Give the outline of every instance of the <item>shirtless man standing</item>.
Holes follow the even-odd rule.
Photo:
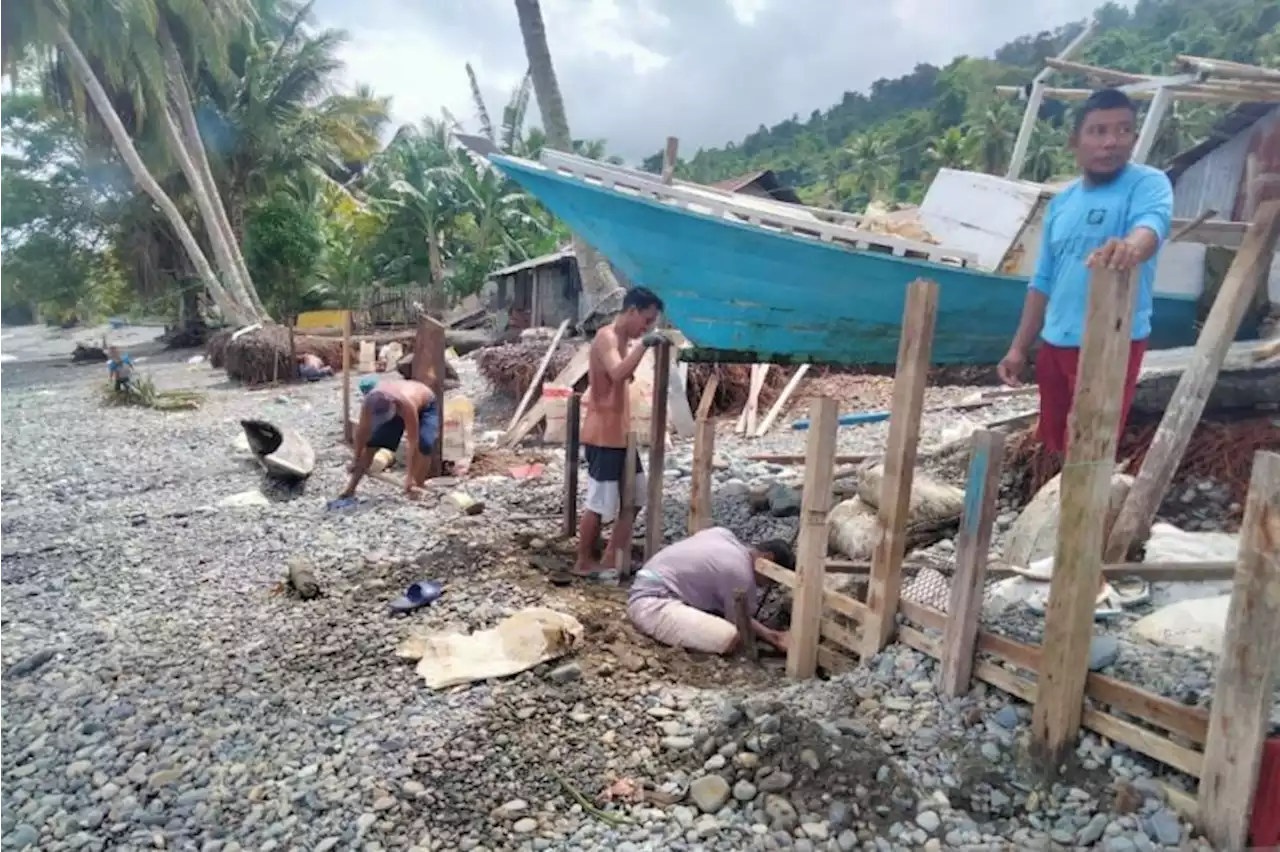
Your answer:
[[[587,391],[584,397],[584,419],[581,436],[588,467],[587,495],[579,529],[578,553],[574,573],[583,577],[596,578],[614,568],[620,548],[629,556],[635,515],[620,517],[620,484],[626,459],[627,436],[630,431],[629,383],[646,350],[664,341],[664,336],[651,330],[664,304],[647,288],[632,288],[625,294],[621,312],[611,324],[599,330],[591,344]],[[593,550],[603,524],[617,518],[604,553],[603,568],[593,563]],[[644,505],[646,490],[645,477],[637,457],[635,483],[635,505],[637,510]],[[638,338],[643,345],[631,346]]]
[[[425,481],[426,461],[434,446],[439,431],[439,412],[433,392],[427,385],[417,381],[389,380],[378,383],[364,397],[357,429],[354,437],[355,459],[349,484],[339,499],[352,497],[379,449],[397,450],[402,436],[407,435],[405,493],[411,493]]]

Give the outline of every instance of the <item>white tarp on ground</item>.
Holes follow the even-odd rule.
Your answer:
[[[416,670],[430,688],[437,690],[460,684],[513,675],[568,653],[580,644],[584,635],[584,627],[574,617],[547,608],[531,607],[516,612],[492,628],[472,634],[444,633],[410,635],[396,650],[397,656],[419,661]]]

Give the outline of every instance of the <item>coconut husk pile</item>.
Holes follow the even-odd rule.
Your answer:
[[[271,325],[242,335],[225,346],[225,369],[228,377],[253,385],[291,378],[296,371],[290,355],[289,331],[283,326]],[[310,354],[318,356],[327,365],[335,369],[342,369],[342,341],[329,338],[295,335],[294,344],[297,355]]]
[[[205,344],[205,350],[208,362],[214,369],[221,369],[225,367],[226,359],[226,350],[234,332],[230,329],[222,329],[210,335]]]
[[[1194,430],[1173,481],[1173,487],[1190,486],[1207,479],[1222,483],[1229,489],[1235,504],[1243,505],[1246,499],[1255,454],[1259,451],[1280,451],[1280,431],[1271,415],[1227,421],[1202,420]],[[1005,469],[1018,472],[1014,486],[1017,499],[1025,504],[1063,468],[1061,458],[1049,453],[1039,439],[1034,425],[1012,436],[1012,456],[1005,462]],[[1122,436],[1117,456],[1122,462],[1118,467],[1120,472],[1136,475],[1139,471],[1157,431],[1158,421],[1152,418],[1133,418]]]
[[[546,341],[533,341],[512,343],[484,348],[475,356],[480,374],[493,390],[515,398],[521,398],[528,388],[547,349]],[[550,381],[564,369],[572,358],[579,345],[575,342],[560,342],[544,374],[544,379]]]

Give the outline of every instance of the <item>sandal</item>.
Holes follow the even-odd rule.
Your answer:
[[[1094,621],[1108,620],[1123,614],[1125,608],[1142,604],[1150,600],[1150,587],[1146,581],[1137,579],[1127,579],[1117,582],[1121,589],[1109,582],[1098,593],[1095,604]],[[1046,585],[1043,589],[1036,590],[1026,599],[1025,604],[1031,612],[1043,616],[1047,608],[1050,588]]]

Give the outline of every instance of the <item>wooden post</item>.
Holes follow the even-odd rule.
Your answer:
[[[423,315],[419,320],[415,341],[412,365],[412,378],[429,386],[435,398],[438,411],[438,428],[431,455],[419,463],[413,475],[416,484],[421,485],[426,478],[440,476],[443,470],[443,434],[445,401],[444,380],[446,371],[445,354],[445,327],[431,316]]]
[[[670,343],[663,342],[654,349],[654,381],[652,392],[648,478],[648,490],[646,504],[646,521],[645,560],[650,559],[662,546],[664,521],[663,502],[668,403],[671,362]]]
[[[662,182],[667,185],[671,185],[673,182],[675,169],[677,164],[678,144],[678,138],[673,136],[667,137],[664,153],[662,175]]]
[[[735,589],[733,595],[733,619],[737,628],[743,652],[750,661],[757,662],[759,657],[755,634],[751,626],[751,614],[748,610],[746,603],[745,593],[744,589]]]
[[[687,535],[692,535],[712,525],[712,474],[715,439],[715,421],[705,418],[701,418],[696,421],[691,477],[690,498],[687,525]]]
[[[1216,297],[1197,340],[1191,359],[1179,380],[1139,472],[1111,531],[1105,554],[1107,563],[1123,562],[1133,542],[1144,537],[1182,459],[1195,427],[1200,420],[1230,346],[1254,296],[1269,272],[1273,252],[1280,233],[1280,201],[1272,201],[1263,205],[1249,229]]]
[[[1280,652],[1280,453],[1256,453],[1240,537],[1239,553],[1211,711],[1198,794],[1198,812],[1204,833],[1215,849],[1240,851],[1246,844],[1263,747],[1268,731],[1277,656]]]
[[[709,419],[710,409],[714,402],[714,398],[718,385],[718,374],[713,373],[707,383],[704,387],[702,393],[696,413],[696,420],[700,421]]]
[[[350,414],[350,377],[352,334],[352,319],[351,310],[344,311],[343,326],[342,375],[342,417],[344,441],[350,445],[353,441],[353,432]]]
[[[824,397],[814,401],[810,414],[811,423],[806,446],[806,461],[799,534],[796,555],[796,582],[793,601],[790,644],[785,667],[789,678],[807,678],[815,676],[823,605],[825,562],[828,545],[828,516],[832,501],[832,463],[836,442],[838,409],[835,401]]]
[[[571,538],[576,534],[578,523],[578,492],[580,429],[580,408],[581,398],[579,394],[575,393],[568,398],[566,409],[565,469],[564,490],[564,507],[562,531],[563,538]]]
[[[1072,747],[1080,726],[1097,595],[1100,585],[1106,518],[1118,438],[1119,416],[1128,357],[1137,276],[1108,270],[1095,270],[1092,274],[1074,398],[1069,420],[1066,456],[1061,476],[1060,523],[1045,623],[1042,658],[1032,724],[1032,744],[1048,774],[1055,774]]]
[[[1004,447],[1004,433],[980,429],[972,437],[973,449],[969,466],[962,519],[956,547],[956,569],[952,578],[940,670],[940,689],[945,695],[957,697],[968,691],[982,606],[988,556],[998,505]]]
[[[620,503],[617,523],[622,517],[631,517],[635,512],[637,441],[635,432],[629,432],[627,436],[626,457],[619,486],[620,490]],[[624,579],[629,575],[631,566],[633,533],[617,550],[615,567],[620,579]]]
[[[938,283],[918,278],[909,285],[898,352],[878,516],[879,539],[873,553],[867,601],[871,616],[863,626],[861,655],[864,659],[875,655],[885,646],[893,629],[900,592],[907,523],[922,412],[936,319]]]

